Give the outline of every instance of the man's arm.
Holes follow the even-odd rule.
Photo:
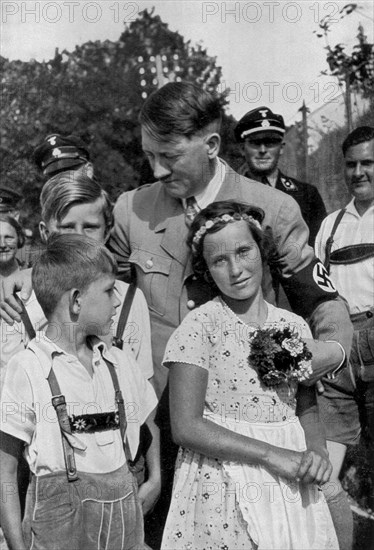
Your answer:
[[[326,218],[327,214],[323,200],[318,190],[315,186],[311,185],[311,189],[310,198],[311,209],[310,216],[308,224],[309,225],[310,237],[309,241],[313,246],[322,221]]]
[[[17,476],[18,458],[21,452],[23,442],[17,438],[0,431],[0,470],[1,488],[0,511],[0,521],[9,549],[10,550],[26,550],[26,546],[22,535],[21,516],[21,511],[18,487]]]
[[[303,317],[308,321],[315,339],[324,341],[333,340],[339,342],[343,347],[348,358],[353,336],[353,330],[346,303],[338,294],[324,267],[315,256],[313,250],[308,244],[308,230],[297,204],[293,199],[284,194],[284,199],[279,209],[274,231],[275,240],[278,245],[279,257],[278,261],[281,272],[281,282],[293,311]],[[336,346],[336,356],[341,358],[341,354]],[[331,370],[339,366],[340,361],[338,361]],[[330,371],[322,372],[321,376]]]

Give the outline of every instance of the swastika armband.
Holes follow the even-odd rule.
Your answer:
[[[325,301],[335,299],[338,295],[333,283],[328,274],[327,270],[318,259],[314,259],[310,264],[289,278],[282,279],[281,283],[289,301],[293,311],[304,318],[309,317],[319,304]]]

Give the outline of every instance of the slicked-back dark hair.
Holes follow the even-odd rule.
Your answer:
[[[64,293],[74,288],[84,291],[90,284],[106,274],[111,275],[116,275],[117,269],[116,263],[112,255],[104,245],[88,237],[76,234],[53,234],[48,240],[46,248],[36,261],[32,271],[32,286],[45,315],[48,319],[54,311]]]
[[[343,155],[345,156],[348,149],[353,146],[366,142],[370,141],[374,139],[374,128],[369,126],[361,126],[352,131],[346,138],[342,145]]]
[[[209,92],[189,82],[175,82],[167,84],[150,95],[143,107],[139,117],[140,124],[155,138],[162,139],[172,135],[177,135],[189,138],[213,123],[217,124],[215,130],[219,132],[222,116],[223,100],[217,95]]]

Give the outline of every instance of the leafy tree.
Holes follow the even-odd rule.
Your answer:
[[[321,71],[325,75],[330,74],[338,79],[339,85],[343,86],[346,92],[347,112],[348,123],[351,124],[350,103],[350,97],[352,92],[359,93],[373,101],[374,83],[374,45],[368,42],[363,26],[360,24],[358,28],[357,42],[354,46],[351,54],[346,53],[346,46],[339,43],[332,47],[329,43],[328,37],[332,24],[337,21],[330,16],[325,16],[319,23],[320,31],[315,31],[318,37],[325,37],[327,55],[326,60],[329,67],[329,71]],[[342,7],[339,13],[339,20],[358,10],[358,4],[354,3],[350,3]]]
[[[29,225],[38,220],[38,198],[43,181],[33,164],[32,153],[38,142],[49,133],[75,134],[87,141],[98,177],[114,200],[121,192],[153,180],[142,153],[138,120],[139,113],[146,96],[158,87],[157,60],[165,78],[193,81],[210,90],[216,90],[221,80],[221,68],[216,65],[216,59],[208,55],[201,44],[193,45],[177,32],[173,32],[152,10],[139,13],[138,18],[127,26],[117,41],[94,41],[77,46],[73,52],[56,50],[53,60],[40,63],[34,60],[28,62],[10,61],[1,57],[2,92],[1,115],[3,123],[1,130],[1,144],[2,161],[0,169],[2,182],[19,190],[24,197],[24,217]],[[229,131],[234,119],[226,117],[224,127]],[[227,102],[223,92],[222,103]],[[226,149],[230,146],[225,139]]]

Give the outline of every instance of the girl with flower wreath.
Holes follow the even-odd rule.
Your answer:
[[[263,264],[272,254],[271,238],[261,227],[263,212],[244,204],[222,201],[210,205],[198,214],[190,227],[189,238],[195,275],[205,277],[218,292],[215,298],[189,314],[169,340],[163,363],[169,368],[171,425],[175,442],[180,445],[176,466],[172,499],[162,541],[162,550],[188,549],[192,550],[287,549],[307,550],[338,549],[337,539],[327,505],[320,487],[329,480],[331,468],[321,427],[318,418],[314,388],[297,384],[310,376],[311,357],[305,341],[313,337],[305,321],[293,313],[276,308],[264,300],[261,287]]]

